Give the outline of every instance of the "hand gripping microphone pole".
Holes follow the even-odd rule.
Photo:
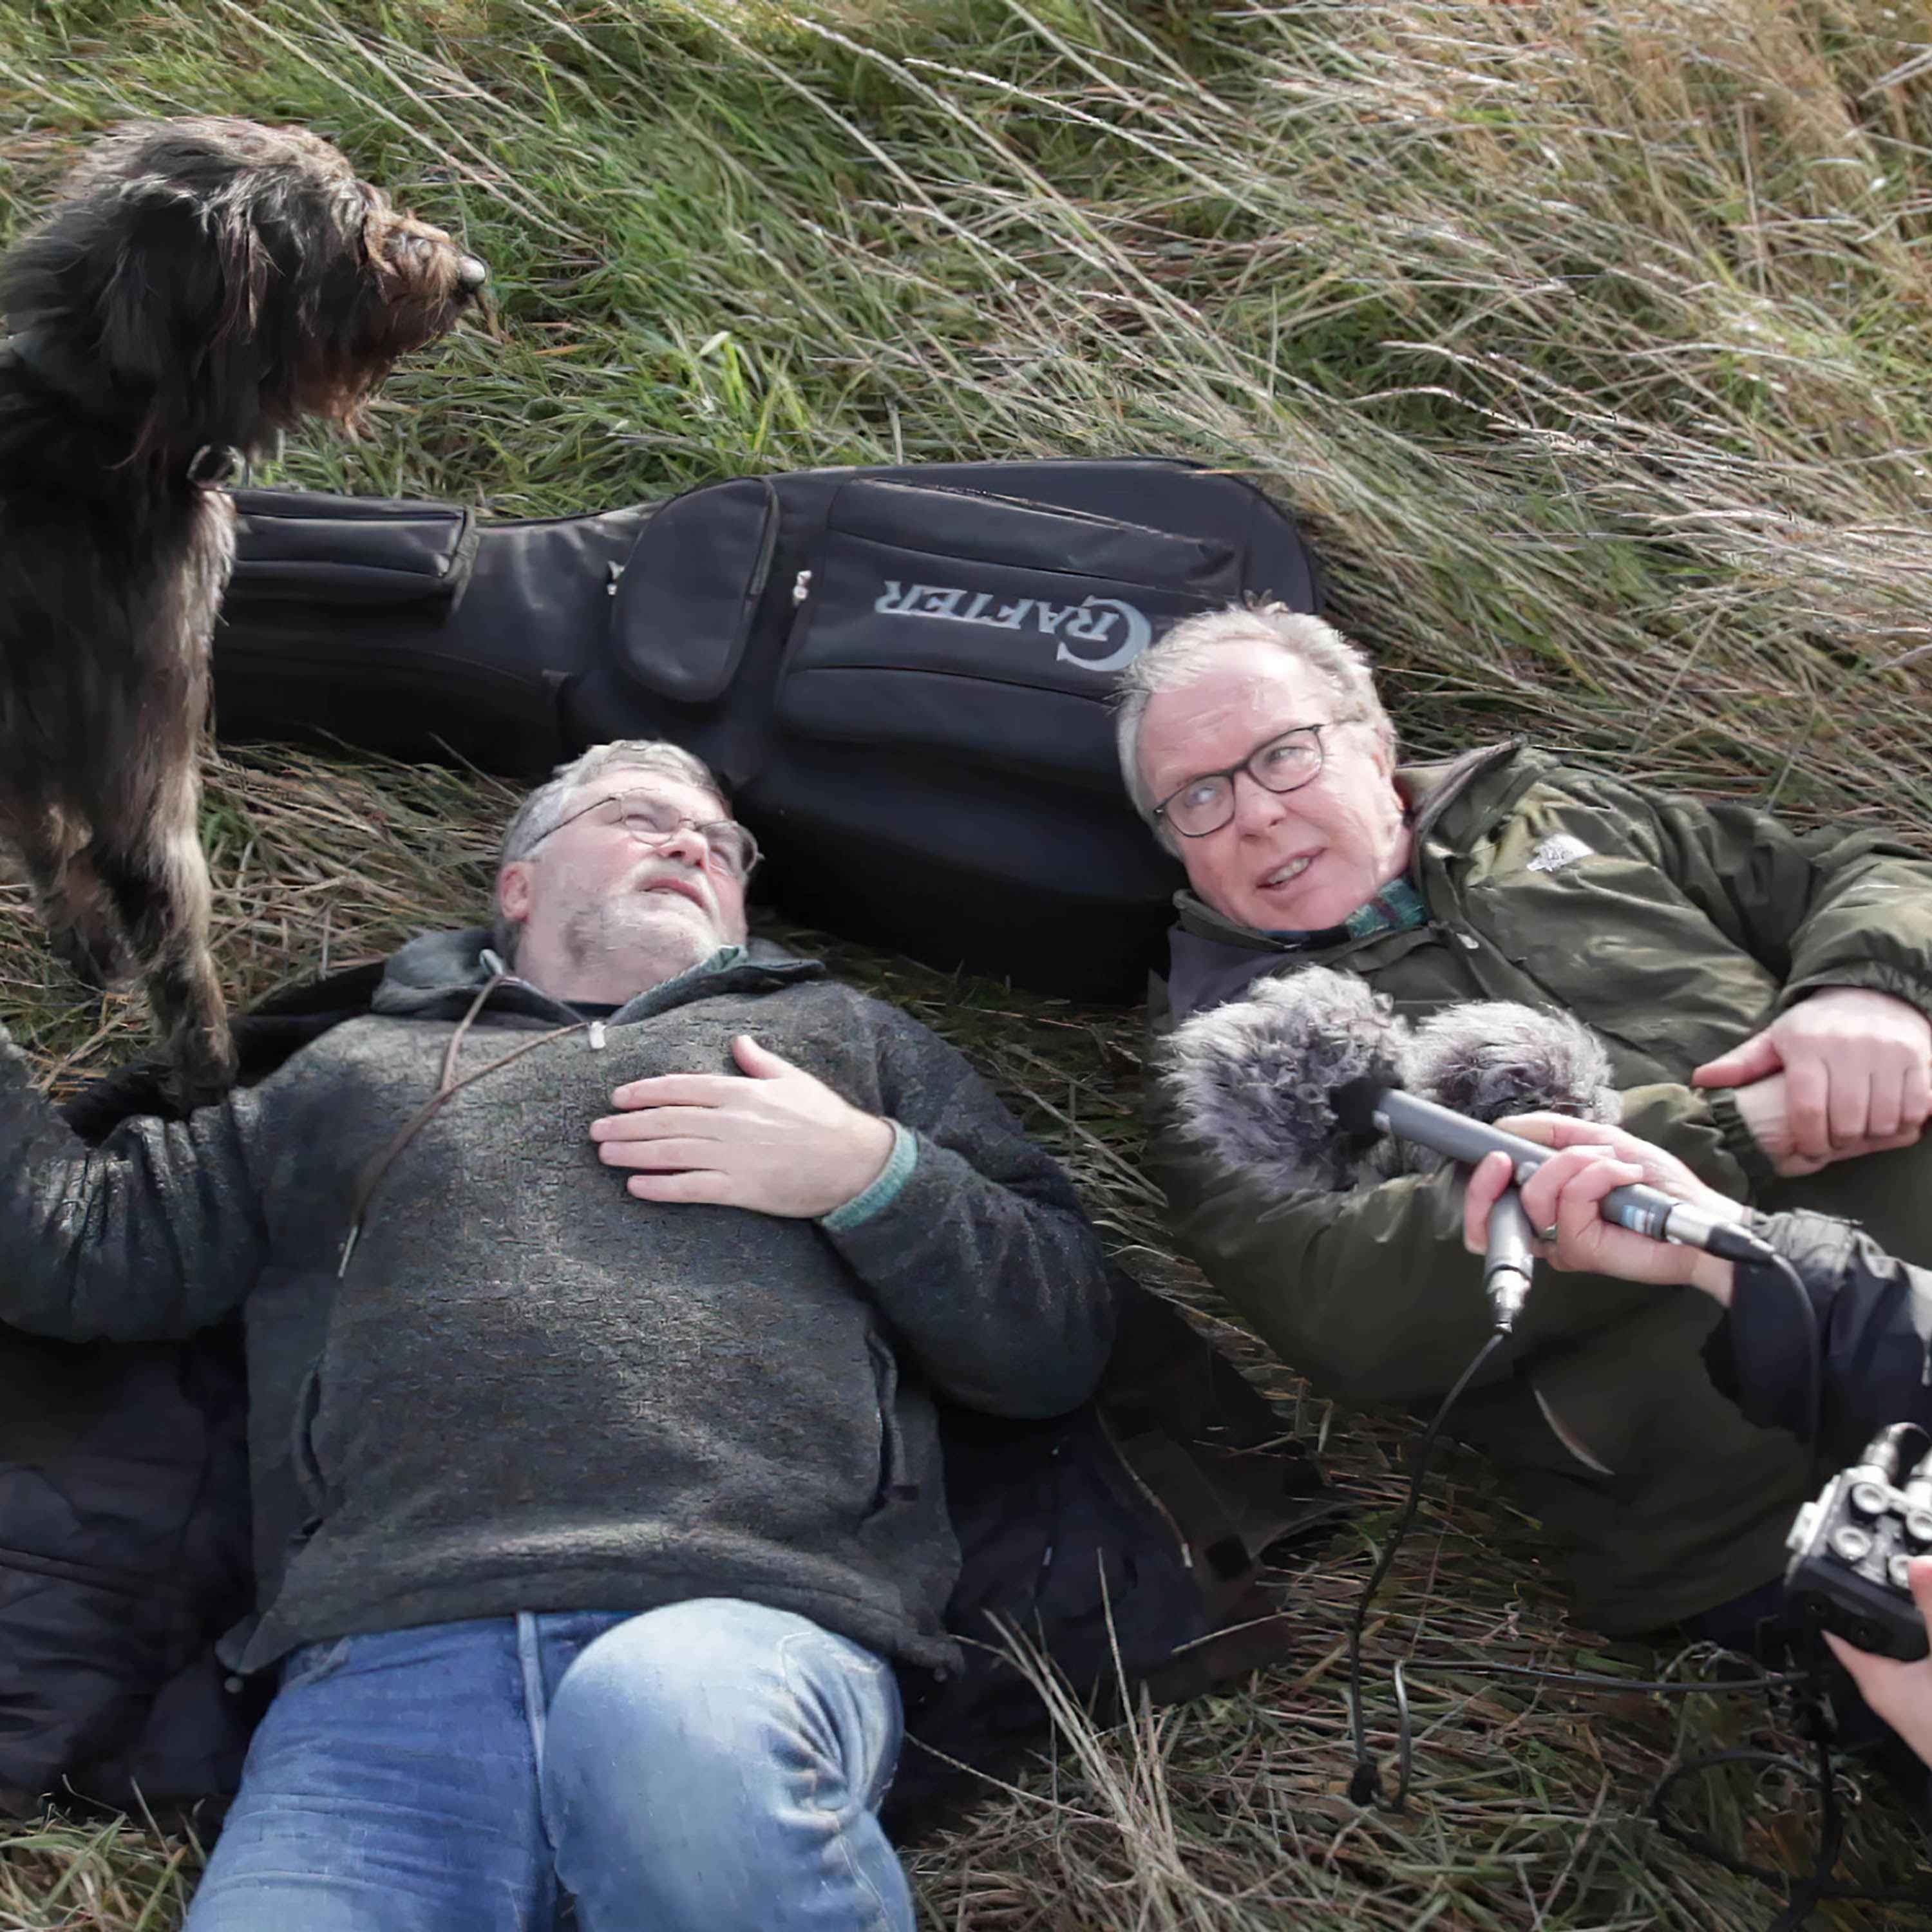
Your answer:
[[[1347,1133],[1366,1139],[1383,1131],[1419,1144],[1459,1162],[1473,1166],[1490,1152],[1501,1151],[1510,1156],[1519,1185],[1552,1156],[1553,1151],[1370,1077],[1352,1081],[1336,1089],[1330,1097],[1336,1120]],[[1762,1259],[1765,1246],[1739,1222],[1742,1209],[1725,1218],[1641,1184],[1629,1184],[1610,1190],[1599,1205],[1604,1219],[1648,1237],[1695,1246],[1735,1262]]]

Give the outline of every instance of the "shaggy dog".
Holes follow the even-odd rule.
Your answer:
[[[305,413],[352,425],[397,358],[444,333],[482,289],[486,270],[441,231],[394,211],[328,142],[306,131],[216,118],[130,124],[95,144],[62,187],[49,220],[0,260],[0,836],[18,846],[59,956],[94,987],[144,974],[184,1105],[215,1098],[232,1080],[233,1050],[208,944],[211,887],[197,834],[198,752],[208,714],[210,637],[233,558],[235,509],[221,485]]]

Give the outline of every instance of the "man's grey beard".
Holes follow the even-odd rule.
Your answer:
[[[560,942],[573,972],[622,973],[634,979],[639,991],[662,983],[709,958],[724,941],[698,920],[678,915],[652,902],[666,896],[648,892],[605,899],[580,909],[566,922]]]

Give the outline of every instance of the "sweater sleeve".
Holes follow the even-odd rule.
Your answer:
[[[238,1306],[255,1276],[266,1243],[262,1216],[249,1171],[248,1148],[258,1102],[254,1092],[239,1093],[178,1124],[148,1119],[130,1120],[94,1149],[83,1143],[32,1084],[27,1061],[0,1028],[0,1321],[32,1332],[66,1340],[144,1340],[181,1336],[214,1322]]]
[[[1891,993],[1932,1016],[1932,862],[1881,834],[1837,826],[1800,832],[1768,814],[1734,802],[1708,803],[1592,776],[1580,788],[1651,832],[1660,868],[1718,928],[1781,981],[1780,1009],[1826,986],[1853,986]]]
[[[1163,1107],[1156,1111],[1150,1160],[1168,1198],[1175,1241],[1248,1325],[1325,1393],[1349,1400],[1418,1404],[1444,1394],[1492,1331],[1480,1260],[1462,1245],[1463,1170],[1454,1166],[1341,1191],[1283,1191],[1257,1172],[1232,1166],[1208,1150]],[[1573,1274],[1540,1280],[1492,1370],[1499,1376],[1551,1346],[1582,1339],[1678,1291]],[[1712,1185],[1729,1194],[1742,1194],[1742,1176],[1700,1095],[1663,1083],[1625,1094],[1624,1125],[1670,1148]]]
[[[890,1199],[855,1222],[821,1222],[821,1228],[860,1276],[899,1340],[936,1388],[966,1406],[1013,1417],[1049,1416],[1077,1406],[1096,1384],[1112,1342],[1114,1308],[1107,1264],[1099,1238],[1058,1165],[1028,1139],[989,1088],[958,1054],[910,1017],[874,1006],[879,1021],[880,1088],[884,1110],[916,1143],[909,1172]]]

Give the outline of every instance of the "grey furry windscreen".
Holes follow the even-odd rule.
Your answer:
[[[1246,1173],[1274,1192],[1347,1190],[1361,1177],[1363,1144],[1340,1128],[1331,1099],[1336,1088],[1363,1077],[1399,1084],[1406,1029],[1388,1002],[1354,975],[1312,966],[1286,977],[1263,981],[1250,998],[1198,1014],[1178,1028],[1170,1039],[1166,1088],[1182,1129],[1226,1167]]]
[[[1341,1126],[1332,1098],[1337,1089],[1362,1078],[1398,1086],[1485,1124],[1523,1112],[1550,1111],[1613,1124],[1621,1112],[1606,1050],[1588,1028],[1570,1016],[1509,1002],[1471,1003],[1446,1009],[1412,1028],[1360,977],[1330,968],[1312,967],[1258,984],[1250,997],[1198,1014],[1177,1029],[1169,1040],[1165,1087],[1181,1129],[1227,1169],[1250,1177],[1272,1193],[1343,1191],[1406,1173],[1432,1173],[1443,1157],[1421,1145],[1395,1139],[1369,1144]]]
[[[1487,1124],[1519,1113],[1548,1110],[1606,1124],[1616,1124],[1622,1112],[1607,1052],[1592,1030],[1570,1015],[1509,1002],[1484,1002],[1448,1007],[1418,1024],[1404,1061],[1408,1087],[1456,1112]]]

